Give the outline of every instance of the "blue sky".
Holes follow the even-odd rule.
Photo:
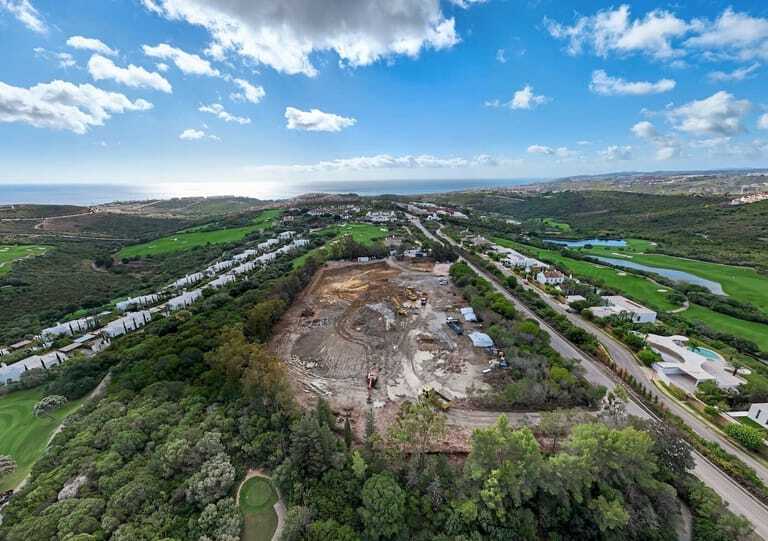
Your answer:
[[[580,1],[576,11],[572,3],[543,0],[261,0],[0,0],[0,162],[0,182],[110,181],[149,184],[161,182],[238,183],[328,180],[551,177],[611,171],[765,166],[768,153],[768,97],[765,92],[768,57],[768,3],[690,0],[686,4],[642,1],[620,4]]]

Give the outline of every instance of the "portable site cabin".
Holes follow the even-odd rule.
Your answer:
[[[478,321],[477,317],[472,307],[466,307],[459,310],[462,316],[466,322],[474,322]]]
[[[493,340],[487,334],[475,331],[468,335],[474,347],[482,348],[489,350],[493,348],[494,346]]]

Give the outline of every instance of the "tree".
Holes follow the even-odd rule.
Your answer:
[[[622,386],[618,385],[608,392],[603,400],[601,417],[614,427],[620,426],[624,421],[626,417],[626,405],[628,400],[628,396],[626,390]]]
[[[34,415],[38,417],[43,416],[51,417],[50,413],[66,404],[68,398],[58,395],[51,395],[42,398],[33,408]]]
[[[192,475],[187,481],[186,496],[188,502],[195,503],[205,506],[221,498],[227,494],[234,483],[236,474],[234,466],[230,463],[229,458],[225,453],[219,453],[202,464],[199,470]]]
[[[360,511],[365,527],[366,537],[374,541],[386,539],[393,539],[402,534],[405,528],[405,506],[406,494],[394,479],[387,472],[372,476],[365,484],[362,493],[363,506]]]
[[[254,305],[248,312],[246,318],[243,329],[245,335],[248,339],[263,342],[270,336],[271,330],[274,325],[279,319],[285,311],[287,304],[281,299],[272,299]]]
[[[338,454],[337,441],[334,435],[326,424],[321,424],[315,416],[303,416],[293,428],[289,452],[291,465],[299,474],[301,478],[308,479],[319,478],[323,473],[336,464]]]
[[[350,526],[342,525],[332,519],[327,521],[314,522],[309,526],[306,537],[308,541],[358,541],[361,539]]]
[[[345,416],[344,431],[344,439],[346,447],[348,450],[352,448],[353,438],[349,415]]]
[[[736,422],[728,424],[725,428],[726,433],[746,448],[752,450],[759,450],[763,445],[763,440],[764,438],[763,431],[758,428],[745,425]]]
[[[312,515],[311,511],[307,507],[299,506],[289,508],[286,514],[285,523],[281,534],[280,541],[300,541],[304,538],[306,530],[311,521]]]
[[[436,411],[426,398],[421,397],[415,402],[406,402],[402,404],[397,418],[390,428],[388,434],[389,440],[400,447],[402,453],[411,452],[417,459],[426,451],[433,442],[444,437],[446,419],[444,414]]]
[[[197,527],[200,533],[199,541],[239,541],[242,524],[242,518],[238,508],[232,498],[224,498],[215,503],[208,504],[203,510],[197,520]]]
[[[4,476],[3,475],[11,473],[16,470],[17,464],[13,457],[6,455],[0,455],[0,477]]]
[[[657,421],[647,421],[640,426],[654,439],[653,451],[664,479],[671,481],[676,481],[683,478],[695,465],[690,445],[684,440],[679,430],[668,423]]]

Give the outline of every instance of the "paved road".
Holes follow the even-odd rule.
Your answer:
[[[694,470],[695,475],[727,501],[732,511],[745,517],[755,526],[755,532],[768,541],[768,508],[732,479],[711,463],[702,455],[694,450],[695,465]],[[607,373],[607,369],[593,361],[514,297],[505,289],[498,285],[493,277],[486,271],[465,260],[472,269],[490,281],[494,288],[515,304],[521,312],[535,320],[549,334],[552,347],[565,357],[579,360],[586,371],[585,377],[591,382],[604,385],[611,390],[617,383],[612,373]],[[635,376],[641,382],[647,377],[630,352],[602,330],[595,327],[600,333],[595,332],[590,328],[579,325],[598,336],[602,343],[604,337],[614,344],[609,348],[609,343],[603,342],[614,360],[623,366],[625,362],[631,361],[631,366],[642,371]],[[631,397],[627,407],[628,413],[647,419],[653,416],[641,405]],[[410,216],[411,222],[421,230],[428,238],[441,243],[417,218]],[[691,416],[696,425],[704,424],[689,412],[683,419],[687,422]],[[455,245],[452,239],[441,235],[441,239]],[[556,303],[567,316],[575,316],[566,312],[560,304]],[[663,393],[659,398],[670,401]],[[590,323],[579,317],[580,322]],[[619,355],[622,360],[617,359],[614,355]],[[712,429],[707,429],[716,436]]]

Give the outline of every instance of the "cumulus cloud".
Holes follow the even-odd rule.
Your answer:
[[[73,48],[83,50],[88,50],[105,55],[112,56],[117,56],[117,51],[111,48],[101,41],[94,38],[88,38],[81,36],[72,36],[66,40],[67,45]]]
[[[147,9],[168,19],[185,21],[208,30],[212,40],[207,51],[214,59],[223,60],[227,54],[234,53],[285,73],[315,76],[318,72],[311,59],[313,52],[334,51],[342,64],[354,67],[369,65],[381,59],[403,55],[414,59],[424,49],[447,49],[459,42],[453,18],[445,18],[437,0],[401,0],[394,2],[375,0],[291,0],[263,0],[256,2],[249,0],[141,0]],[[468,0],[463,0],[457,5],[468,5]]]
[[[287,128],[291,129],[311,131],[338,132],[348,127],[354,126],[357,121],[355,118],[347,117],[321,111],[317,109],[312,109],[309,111],[303,111],[293,107],[287,107],[285,111],[285,117],[287,121]]]
[[[378,155],[361,156],[323,161],[312,164],[268,165],[251,168],[255,171],[286,173],[319,173],[341,171],[362,171],[382,169],[454,169],[470,167],[496,167],[502,165],[520,164],[519,160],[505,160],[496,158],[486,154],[482,154],[471,158],[461,157],[441,157],[428,154],[395,156],[388,154],[376,154]]]
[[[734,135],[745,131],[744,118],[751,108],[751,103],[747,100],[738,100],[731,93],[720,91],[703,100],[695,100],[679,107],[670,109],[666,114],[677,130],[696,136],[715,135]]]
[[[721,51],[731,54],[742,60],[758,58],[768,59],[768,19],[764,18],[753,17],[748,14],[736,12],[729,7],[714,21],[697,20],[700,30],[698,34],[688,39],[686,45],[693,48]]]
[[[220,72],[211,65],[209,61],[195,54],[188,53],[180,49],[165,43],[162,43],[155,46],[143,45],[144,54],[150,57],[173,62],[184,74],[216,77],[220,76]]]
[[[597,94],[608,96],[619,95],[638,95],[657,94],[670,91],[676,87],[676,81],[669,79],[661,79],[655,82],[643,81],[627,81],[622,78],[609,76],[604,70],[595,70],[592,74],[592,79],[589,87],[591,91]]]
[[[638,137],[643,138],[649,139],[657,136],[657,131],[655,127],[651,122],[647,121],[642,121],[635,124],[631,129],[632,133]]]
[[[497,99],[484,102],[485,107],[491,107],[495,108],[504,107],[514,110],[531,110],[552,100],[544,95],[535,95],[532,85],[526,85],[521,89],[513,93],[513,98],[505,103]]]
[[[603,150],[598,153],[601,158],[608,161],[624,161],[632,159],[632,146],[624,146],[612,145]]]
[[[235,78],[233,80],[234,84],[238,86],[241,91],[230,94],[230,98],[236,101],[247,101],[251,103],[258,104],[266,94],[265,90],[260,86],[256,86],[243,79]]]
[[[761,129],[768,130],[768,113],[765,113],[759,118],[758,123],[758,128]]]
[[[729,72],[715,71],[708,74],[709,79],[714,82],[721,82],[740,81],[754,77],[755,73],[760,67],[760,63],[753,63],[751,65],[735,69]]]
[[[42,34],[47,33],[47,27],[42,17],[38,11],[29,0],[0,0],[0,10],[6,11],[12,15],[29,29],[35,32]]]
[[[179,139],[187,141],[195,141],[205,139],[220,141],[220,137],[210,134],[208,134],[204,131],[191,128],[190,129],[186,129],[179,135]]]
[[[554,156],[561,160],[565,160],[578,157],[582,154],[579,151],[573,150],[566,147],[561,147],[555,148],[543,145],[532,145],[527,148],[527,152],[530,154],[537,154],[550,156]]]
[[[550,155],[554,154],[554,149],[550,147],[542,145],[532,145],[527,148],[527,152],[533,154],[539,154]]]
[[[76,85],[72,83],[58,80],[39,84],[30,88],[16,87],[0,82],[0,122],[13,123],[18,122],[41,128],[60,130],[68,130],[78,134],[85,134],[92,126],[102,126],[112,115],[132,111],[145,111],[152,108],[152,104],[142,99],[132,101],[123,94],[105,91],[89,84]]]
[[[498,62],[503,64],[507,62],[506,53],[505,49],[501,48],[503,49],[498,49],[496,53],[496,59]]]
[[[233,122],[243,125],[251,123],[251,119],[246,117],[240,117],[228,113],[220,103],[212,103],[214,104],[200,106],[198,110],[201,112],[212,114],[218,118],[228,123]]]
[[[683,144],[678,138],[672,136],[660,134],[653,123],[646,121],[642,121],[635,124],[631,129],[632,133],[639,138],[652,142],[656,148],[655,156],[657,160],[668,160],[682,156]]]
[[[648,13],[642,18],[632,18],[629,5],[622,5],[617,8],[598,11],[594,16],[580,16],[572,26],[545,19],[546,26],[551,36],[567,41],[567,51],[573,55],[581,53],[587,45],[591,47],[598,56],[606,57],[610,53],[626,54],[633,53],[640,53],[661,59],[669,59],[679,56],[683,53],[672,45],[672,39],[685,35],[690,29],[690,25],[667,10],[654,10]]]
[[[100,80],[109,79],[130,87],[139,88],[149,88],[167,93],[172,93],[172,87],[170,83],[158,73],[148,71],[143,68],[131,64],[126,68],[118,67],[112,60],[100,55],[96,54],[91,57],[88,63],[88,70],[94,80]]]

